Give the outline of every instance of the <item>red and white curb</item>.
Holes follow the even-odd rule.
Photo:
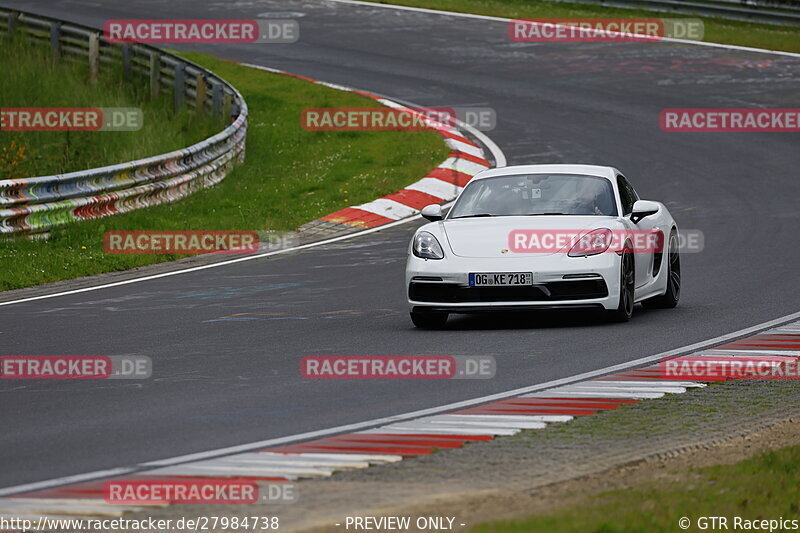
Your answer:
[[[364,204],[347,207],[300,227],[300,231],[309,231],[322,226],[329,232],[334,229],[373,228],[417,215],[424,206],[432,204],[442,204],[453,200],[474,175],[491,167],[484,154],[483,148],[477,145],[458,129],[434,120],[426,119],[431,128],[444,138],[444,142],[451,151],[448,158],[423,178],[399,191]],[[422,115],[412,108],[371,93],[290,73],[284,71],[252,64],[242,64],[244,66],[292,77],[338,90],[355,93],[372,99],[390,108],[403,110],[416,115]]]
[[[711,381],[726,381],[724,377],[684,380],[666,379],[658,363],[667,359],[695,361],[699,357],[717,361],[729,361],[743,357],[770,362],[775,365],[795,364],[800,358],[800,321],[678,357],[665,357],[648,365],[544,390],[489,402],[449,412],[389,423],[373,428],[202,460],[186,462],[105,479],[76,483],[0,498],[0,517],[36,518],[43,515],[53,517],[112,517],[147,507],[104,504],[104,484],[108,481],[131,481],[244,480],[264,483],[332,476],[334,471],[366,468],[371,465],[396,462],[407,458],[460,447],[469,442],[486,441],[499,436],[513,435],[524,429],[541,429],[550,424],[567,422],[578,416],[588,416],[598,412],[707,386]]]

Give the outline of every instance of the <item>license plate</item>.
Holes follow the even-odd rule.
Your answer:
[[[469,287],[495,286],[529,286],[533,284],[532,279],[532,273],[528,272],[522,272],[518,273],[469,273]]]

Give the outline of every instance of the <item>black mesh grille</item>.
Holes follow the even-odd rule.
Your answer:
[[[605,282],[601,279],[595,280],[566,281],[544,284],[545,290],[538,286],[514,287],[468,287],[443,283],[411,283],[409,289],[409,299],[422,302],[462,303],[479,302],[528,301],[552,301],[590,299],[606,297],[608,292]]]

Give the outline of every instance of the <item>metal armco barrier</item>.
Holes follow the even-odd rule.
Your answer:
[[[90,80],[95,80],[100,69],[119,68],[127,80],[136,75],[149,82],[151,96],[155,97],[164,89],[174,91],[176,110],[184,105],[220,116],[224,114],[230,116],[232,123],[218,134],[185,149],[140,160],[67,174],[0,181],[0,234],[48,232],[53,227],[72,222],[98,218],[174,201],[201,189],[215,185],[225,178],[235,163],[244,161],[248,110],[246,102],[235,88],[212,72],[191,62],[153,47],[140,44],[114,44],[106,42],[98,30],[26,13],[0,8],[0,34],[23,31],[31,41],[50,46],[53,55],[61,60],[88,62]]]
[[[759,3],[750,3],[739,5],[730,5],[730,2],[720,3],[683,0],[554,0],[574,3],[598,5],[621,8],[644,9],[662,12],[680,14],[689,14],[733,20],[788,26],[800,26],[800,13],[794,3],[788,2],[784,5],[763,0]]]

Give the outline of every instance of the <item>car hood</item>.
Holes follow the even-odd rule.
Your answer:
[[[449,219],[442,222],[442,226],[451,250],[456,256],[480,258],[509,257],[519,257],[523,256],[533,259],[567,252],[569,247],[550,252],[524,253],[515,253],[509,238],[513,231],[522,230],[552,231],[556,233],[571,233],[580,234],[599,228],[613,229],[619,226],[616,217],[600,216],[506,216],[502,217],[487,217],[456,219]]]

